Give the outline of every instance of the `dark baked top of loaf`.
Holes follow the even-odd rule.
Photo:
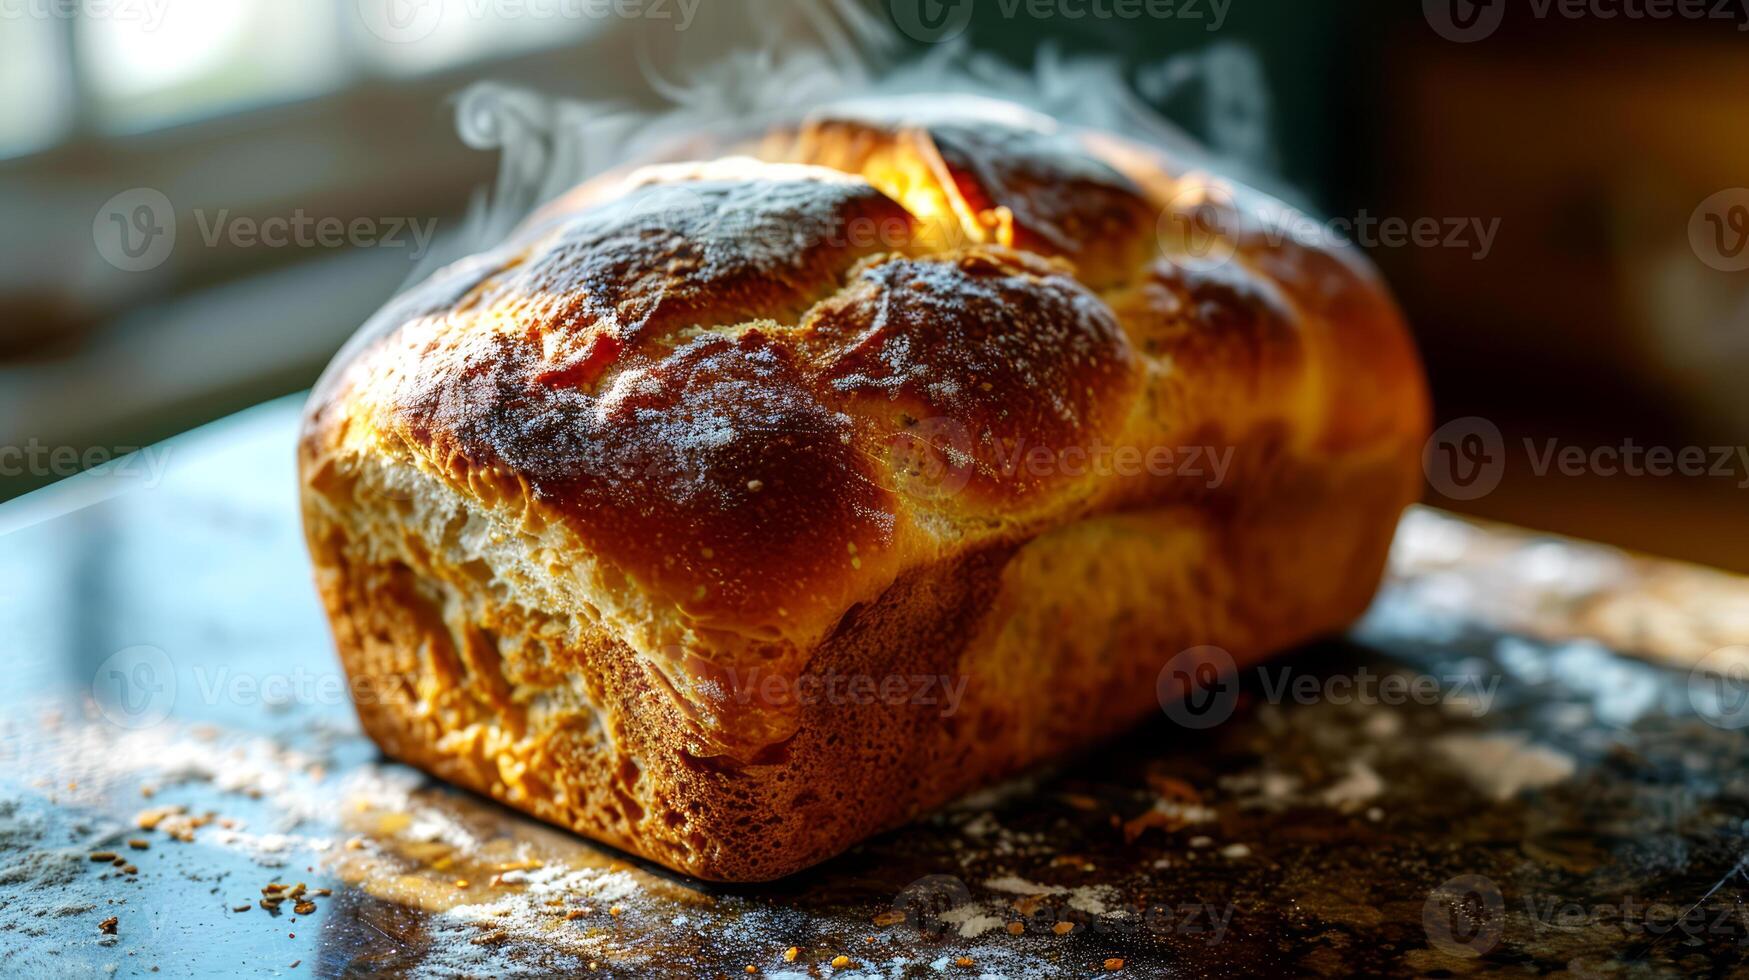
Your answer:
[[[1090,512],[1217,496],[1265,475],[1261,452],[1220,488],[1174,473],[1119,471],[1112,451],[1268,442],[1281,455],[1383,456],[1420,432],[1426,410],[1413,354],[1392,303],[1362,262],[1295,236],[1275,203],[1113,138],[1075,134],[1009,107],[910,104],[845,108],[776,132],[721,161],[650,168],[627,180],[589,185],[547,209],[505,246],[441,272],[387,308],[384,329],[314,402],[304,450],[312,458],[354,450],[398,454],[510,519],[566,527],[581,548],[702,627],[805,643],[913,566],[987,541],[1022,539]]]

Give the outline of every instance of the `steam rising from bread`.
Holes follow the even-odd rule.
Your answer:
[[[825,105],[915,95],[985,96],[1085,128],[1122,134],[1189,162],[1216,166],[1224,173],[1284,196],[1269,174],[1276,160],[1263,69],[1251,50],[1230,42],[1127,69],[1115,58],[1086,55],[1065,56],[1047,44],[1031,70],[1016,68],[991,55],[973,52],[960,40],[938,45],[906,61],[894,57],[904,47],[893,28],[853,0],[785,0],[797,16],[759,20],[764,42],[757,49],[732,51],[681,76],[659,65],[644,44],[638,47],[647,82],[670,104],[662,110],[641,110],[619,100],[547,94],[492,81],[472,84],[454,98],[458,136],[470,147],[501,152],[499,173],[491,189],[477,196],[463,231],[444,242],[409,278],[415,282],[450,260],[496,245],[538,206],[609,170],[652,160],[689,157],[684,148],[762,131]],[[1205,146],[1165,119],[1154,105],[1185,105],[1191,123],[1200,125]]]

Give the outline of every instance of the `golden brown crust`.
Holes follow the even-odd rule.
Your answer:
[[[956,502],[959,507],[1004,510],[1009,503],[1024,503],[1063,479],[1063,473],[1004,472],[1005,450],[1028,441],[1053,447],[1073,446],[1119,425],[1133,395],[1134,367],[1127,339],[1109,308],[1065,271],[1026,254],[991,248],[977,248],[940,258],[896,259],[863,270],[846,289],[810,313],[798,341],[811,354],[817,376],[845,410],[870,423],[872,445],[887,445],[920,420],[949,420],[967,471]]]
[[[301,452],[307,534],[346,669],[400,695],[359,706],[367,730],[392,754],[593,836],[703,877],[752,880],[791,872],[982,782],[1117,730],[1152,708],[1152,677],[1177,649],[1214,642],[1246,659],[1343,624],[1365,606],[1399,510],[1414,496],[1427,407],[1415,355],[1394,306],[1365,264],[1284,234],[1281,206],[1111,138],[1078,136],[1010,111],[874,107],[824,114],[750,147],[760,158],[652,169],[622,185],[581,187],[494,252],[451,267],[391,305],[312,397]],[[961,679],[959,706],[798,697],[809,677]],[[1220,214],[1217,252],[1188,248],[1173,219],[1196,207]],[[1157,465],[1190,448],[1209,455],[1200,466]]]

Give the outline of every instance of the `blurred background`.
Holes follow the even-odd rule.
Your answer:
[[[310,384],[346,337],[385,299],[441,256],[484,189],[503,186],[494,141],[457,132],[457,93],[484,79],[580,100],[631,121],[702,89],[743,84],[775,44],[814,44],[826,59],[871,72],[952,52],[1035,73],[1062,57],[1099,56],[1135,98],[1364,246],[1398,291],[1430,367],[1442,430],[1430,452],[1431,504],[1749,572],[1749,267],[1749,3],[1509,5],[1499,0],[1348,0],[539,0],[0,0],[0,427],[0,500],[26,492],[123,452]],[[732,54],[737,74],[713,73]]]

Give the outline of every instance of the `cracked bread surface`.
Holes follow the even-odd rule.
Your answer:
[[[318,582],[367,732],[390,754],[563,826],[703,878],[757,881],[791,873],[986,782],[1119,732],[1158,707],[1155,677],[1177,651],[1213,643],[1242,663],[1347,624],[1371,598],[1399,510],[1416,495],[1427,408],[1418,362],[1391,299],[1361,260],[1294,237],[1281,205],[1112,137],[1071,132],[1009,106],[872,103],[822,113],[704,163],[665,165],[585,186],[545,209],[501,247],[450,267],[391,303],[312,394],[299,452],[305,517]]]

